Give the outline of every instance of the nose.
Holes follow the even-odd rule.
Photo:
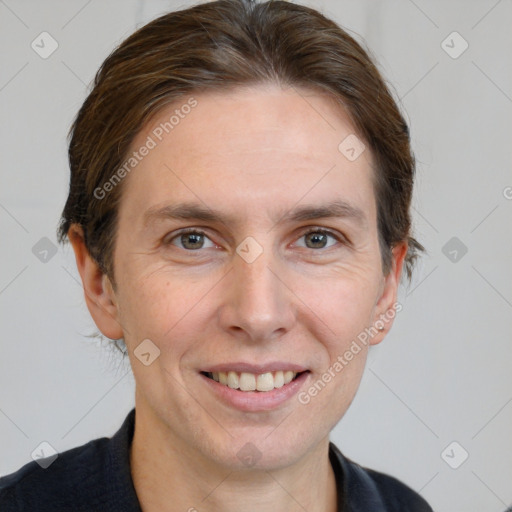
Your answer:
[[[220,312],[220,321],[223,329],[229,331],[230,335],[240,338],[240,341],[261,343],[267,341],[274,341],[289,331],[293,324],[295,316],[295,309],[294,296],[284,275],[283,269],[269,251],[265,250],[255,260],[250,263],[236,253],[233,262],[233,270],[228,274],[227,291]]]

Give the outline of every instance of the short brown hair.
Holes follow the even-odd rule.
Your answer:
[[[116,237],[117,212],[122,193],[122,183],[109,191],[108,200],[99,199],[95,191],[109,180],[122,164],[134,138],[150,119],[165,106],[189,94],[209,90],[223,90],[230,87],[268,83],[313,89],[330,95],[346,110],[360,136],[370,148],[375,161],[374,186],[377,208],[378,229],[383,271],[386,275],[390,268],[392,246],[407,240],[409,245],[404,268],[409,279],[417,253],[425,249],[411,235],[410,207],[416,163],[411,151],[408,127],[382,77],[366,51],[338,25],[313,9],[285,1],[273,0],[260,3],[250,0],[217,0],[163,15],[138,30],[123,42],[104,62],[96,75],[92,90],[80,110],[70,130],[69,159],[71,174],[69,193],[58,231],[59,241],[64,242],[73,222],[82,226],[87,250],[114,283],[113,253]]]

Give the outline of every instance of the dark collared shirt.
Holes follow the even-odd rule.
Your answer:
[[[119,430],[110,438],[100,438],[78,447],[63,452],[44,470],[37,461],[30,462],[15,472],[0,479],[0,512],[142,512],[131,477],[129,453],[134,431],[135,409],[131,410]],[[425,500],[407,486],[391,476],[361,467],[343,455],[334,444],[330,443],[329,456],[336,478],[338,501],[338,512],[433,512]]]

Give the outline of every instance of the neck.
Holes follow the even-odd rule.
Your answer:
[[[256,470],[252,468],[241,470],[233,470],[206,458],[193,447],[182,446],[179,440],[146,410],[136,408],[134,435],[130,452],[130,460],[133,483],[143,512],[211,512],[221,510],[225,512],[248,510],[261,512],[277,510],[319,512],[337,512],[336,480],[328,457],[329,439],[325,438],[294,465],[274,470]]]

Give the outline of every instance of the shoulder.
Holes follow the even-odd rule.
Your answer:
[[[379,492],[387,510],[423,512],[433,512],[432,509],[425,499],[405,484],[394,477],[368,468],[360,468],[366,472],[375,484]]]
[[[364,512],[368,511],[377,512],[434,512],[428,503],[415,491],[399,480],[387,474],[363,467],[343,455],[339,449],[332,443],[330,443],[330,456],[335,472],[339,471],[340,483],[342,489],[344,505],[343,512]]]
[[[0,510],[7,512],[18,510],[41,510],[51,498],[53,507],[62,507],[76,505],[77,489],[91,488],[95,486],[102,471],[106,464],[108,438],[100,438],[78,447],[60,453],[50,465],[44,469],[45,464],[39,464],[47,459],[27,463],[15,472],[0,479]]]
[[[15,472],[0,479],[0,511],[5,512],[23,512],[27,511],[52,512],[72,511],[77,512],[113,511],[122,510],[126,512],[140,512],[140,507],[131,477],[129,455],[129,451],[134,429],[135,408],[131,410],[119,430],[110,438],[104,437],[93,440],[81,446],[62,452],[52,461],[48,458],[28,463]]]

